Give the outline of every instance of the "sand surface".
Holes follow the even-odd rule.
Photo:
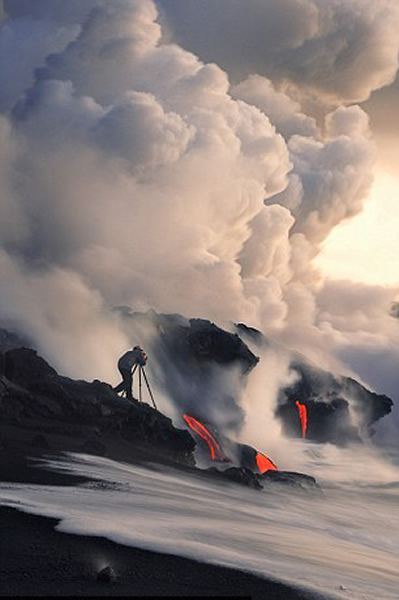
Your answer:
[[[132,597],[151,596],[191,597],[195,596],[218,597],[248,597],[258,600],[314,600],[315,596],[305,591],[290,588],[283,584],[258,577],[241,571],[203,563],[175,556],[120,545],[103,538],[68,534],[56,531],[57,520],[27,514],[12,508],[0,507],[0,596],[128,596]],[[32,468],[23,455],[2,452],[0,456],[0,480],[57,485],[68,485],[80,483],[76,478]],[[97,573],[109,564],[118,576],[115,583],[104,583],[97,581]]]
[[[13,509],[1,508],[0,513],[0,596],[174,596],[184,597],[201,596],[213,597],[224,596],[241,596],[269,600],[307,600],[312,597],[304,592],[291,589],[282,584],[262,579],[247,573],[218,566],[209,565],[178,557],[119,545],[103,538],[65,534],[55,530],[56,520],[26,514]],[[104,583],[97,581],[96,577],[99,570],[107,565],[111,565],[117,576],[116,583]]]

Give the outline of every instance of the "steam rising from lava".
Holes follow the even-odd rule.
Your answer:
[[[335,3],[327,11],[322,2],[300,0],[291,12],[286,2],[252,3],[262,17],[257,24],[258,39],[268,40],[257,56],[246,55],[241,62],[232,49],[233,32],[227,31],[227,61],[221,47],[210,44],[206,63],[185,47],[203,52],[190,20],[204,3],[139,0],[69,0],[67,4],[56,0],[5,0],[6,17],[0,25],[0,47],[7,57],[0,65],[0,264],[2,272],[0,320],[22,329],[61,372],[74,376],[116,380],[115,359],[131,342],[109,307],[119,305],[206,317],[222,323],[226,320],[244,321],[327,366],[339,367],[342,356],[365,377],[363,356],[371,347],[382,357],[388,349],[397,356],[399,333],[388,311],[394,290],[323,281],[311,262],[332,227],[360,211],[371,183],[374,149],[366,113],[347,101],[359,100],[391,80],[397,67],[397,38],[392,35],[399,11],[387,0],[364,12],[357,1]],[[248,3],[233,2],[227,10],[249,15]],[[263,35],[278,23],[287,23],[281,37]],[[349,10],[351,27],[339,31],[336,24]],[[338,50],[353,35],[353,53]],[[312,115],[308,91],[319,108]],[[200,19],[197,34],[205,31]],[[248,24],[244,35],[253,36]]]

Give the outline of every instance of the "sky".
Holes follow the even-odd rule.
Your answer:
[[[397,257],[399,253],[399,179],[399,154],[398,150],[399,116],[396,106],[399,92],[399,81],[397,77],[394,83],[372,93],[369,99],[362,103],[362,107],[370,117],[371,128],[377,149],[373,186],[365,200],[362,213],[356,217],[335,228],[323,245],[316,263],[328,277],[343,278],[375,284],[399,285],[399,270],[397,266]]]
[[[391,304],[399,299],[399,279],[394,258],[398,255],[398,93],[399,7],[394,0],[220,0],[3,0],[3,17],[0,27],[0,301],[0,324],[11,326],[31,337],[41,353],[65,375],[90,378],[115,379],[115,358],[131,343],[112,307],[121,306],[208,318],[220,324],[242,321],[263,331],[271,338],[326,368],[354,375],[379,392],[396,394],[399,353],[399,323],[392,315]]]
[[[315,259],[315,263],[327,277],[344,279],[371,284],[377,284],[398,286],[399,280],[398,258],[399,254],[399,212],[398,208],[399,188],[399,179],[382,165],[379,170],[375,170],[373,186],[365,202],[364,208],[361,214],[343,223],[335,228],[322,245],[320,255]]]

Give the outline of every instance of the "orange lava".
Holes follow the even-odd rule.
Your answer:
[[[263,473],[269,470],[278,470],[278,467],[267,457],[263,454],[259,452],[257,452],[256,456],[256,460],[258,468],[261,473]]]
[[[300,402],[296,401],[295,403],[298,409],[302,427],[302,438],[306,438],[306,433],[308,420],[307,411],[306,405],[300,403]]]
[[[190,428],[202,438],[207,444],[210,450],[211,458],[213,460],[223,460],[223,454],[221,448],[219,444],[213,435],[208,431],[206,427],[197,420],[184,413],[183,418]]]

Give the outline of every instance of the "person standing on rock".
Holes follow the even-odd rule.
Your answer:
[[[124,391],[128,399],[133,400],[132,390],[133,374],[132,369],[137,366],[144,367],[147,361],[147,356],[140,346],[135,346],[133,349],[128,351],[119,358],[118,363],[118,368],[122,377],[122,382],[115,387],[114,391],[118,393]]]

